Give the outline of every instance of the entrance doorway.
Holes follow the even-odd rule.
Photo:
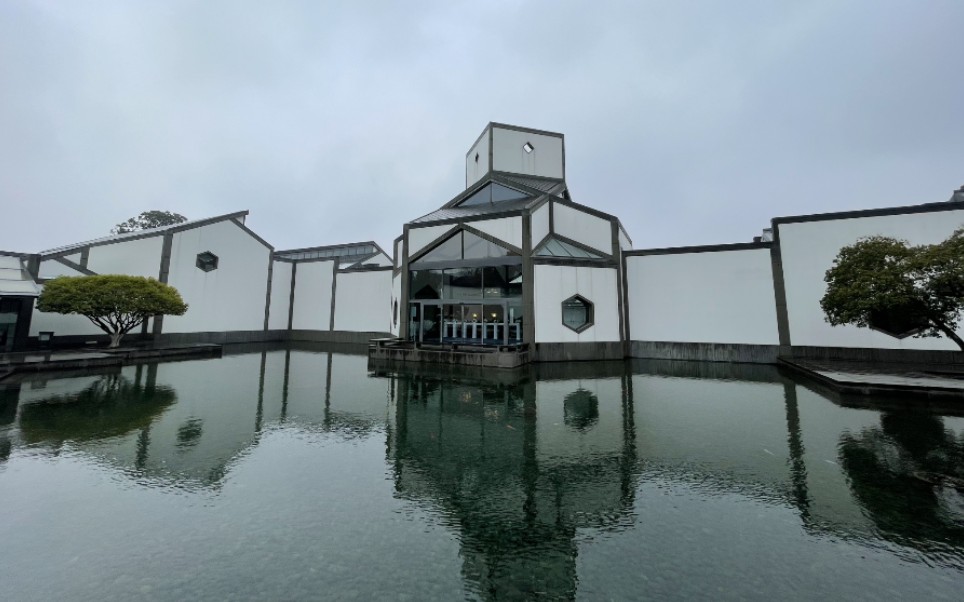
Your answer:
[[[411,305],[411,319],[409,332],[412,339],[420,343],[453,344],[488,346],[513,345],[522,343],[523,324],[521,303],[504,300],[487,300],[483,302],[463,302],[421,301],[412,300]]]

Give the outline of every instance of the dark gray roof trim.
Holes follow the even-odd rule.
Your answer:
[[[774,226],[781,224],[861,218],[937,212],[946,211],[964,210],[964,202],[950,201],[930,203],[917,205],[875,209],[794,216],[778,217],[771,220]]]
[[[141,231],[110,236],[50,249],[39,253],[44,258],[55,256],[69,255],[90,247],[106,245],[159,236],[169,233],[181,232],[205,226],[222,221],[237,220],[248,215],[249,211],[245,210],[228,214],[197,220]]]
[[[250,229],[244,223],[237,219],[232,219],[231,221],[241,228],[244,231],[270,250],[270,251],[274,251],[274,247]]]
[[[559,266],[582,267],[589,267],[611,269],[617,269],[619,266],[619,262],[606,258],[597,259],[579,258],[545,257],[547,256],[533,256],[532,261],[534,265],[548,265]]]
[[[627,257],[638,256],[659,255],[682,254],[734,251],[770,249],[773,245],[769,242],[761,242],[757,243],[739,243],[697,246],[691,246],[624,251],[623,255]]]
[[[345,268],[340,268],[336,270],[339,273],[347,273],[370,272],[391,271],[395,268],[391,266],[352,266]]]
[[[374,241],[363,241],[365,242],[348,243],[282,250],[274,251],[273,259],[281,261],[318,261],[349,258],[350,259],[372,257],[380,253],[385,255],[391,261],[391,257]],[[298,255],[315,254],[320,254],[316,257],[294,257]]]
[[[496,122],[490,122],[486,128],[486,129],[494,127],[496,128],[542,135],[560,138],[565,138],[562,133],[548,131],[512,125]]]

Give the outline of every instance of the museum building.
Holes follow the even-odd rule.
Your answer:
[[[779,355],[881,358],[957,350],[946,338],[913,338],[913,333],[827,324],[819,303],[827,287],[823,278],[840,248],[869,235],[891,236],[917,244],[938,244],[964,225],[964,186],[947,201],[854,211],[777,218],[750,243],[635,250],[620,219],[574,200],[566,183],[565,141],[562,134],[490,122],[465,155],[465,189],[436,210],[405,223],[390,255],[372,241],[278,251],[246,226],[247,211],[63,246],[38,253],[0,252],[0,351],[32,349],[44,340],[56,346],[84,345],[106,337],[84,317],[38,312],[33,304],[45,281],[58,276],[121,274],[151,276],[176,287],[190,307],[185,315],[152,318],[132,337],[161,343],[291,341],[362,343],[388,337],[415,348],[525,350],[528,361],[651,358],[774,363]]]

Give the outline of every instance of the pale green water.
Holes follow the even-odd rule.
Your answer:
[[[681,363],[556,364],[513,374],[370,372],[365,356],[302,350],[227,355],[222,359],[127,367],[118,374],[46,376],[0,387],[0,595],[4,600],[607,599],[960,599],[964,577],[964,497],[955,490],[926,484],[911,475],[919,470],[958,475],[964,470],[964,418],[897,406],[846,408],[766,367]]]

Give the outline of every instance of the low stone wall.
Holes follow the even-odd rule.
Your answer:
[[[729,362],[775,364],[781,353],[781,347],[777,345],[760,345],[717,343],[693,343],[642,341],[632,341],[630,345],[630,356],[634,358],[718,362]]]
[[[362,344],[367,344],[371,339],[392,337],[391,333],[376,332],[332,331],[302,330],[292,330],[290,331],[278,331],[288,334],[284,340],[295,341],[333,343]]]
[[[842,361],[867,362],[936,364],[959,364],[964,365],[964,351],[887,349],[867,348],[792,346],[788,351],[782,355],[793,359],[827,361],[833,360]]]
[[[400,345],[396,346],[372,346],[369,351],[369,357],[371,361],[384,363],[403,362],[417,362],[444,365],[467,366],[495,368],[516,368],[528,363],[530,359],[529,350],[500,351],[476,351],[469,349],[432,349],[420,348],[409,345]]]
[[[594,343],[538,343],[534,345],[532,361],[537,362],[591,361],[625,359],[624,347],[621,342],[596,342]]]

